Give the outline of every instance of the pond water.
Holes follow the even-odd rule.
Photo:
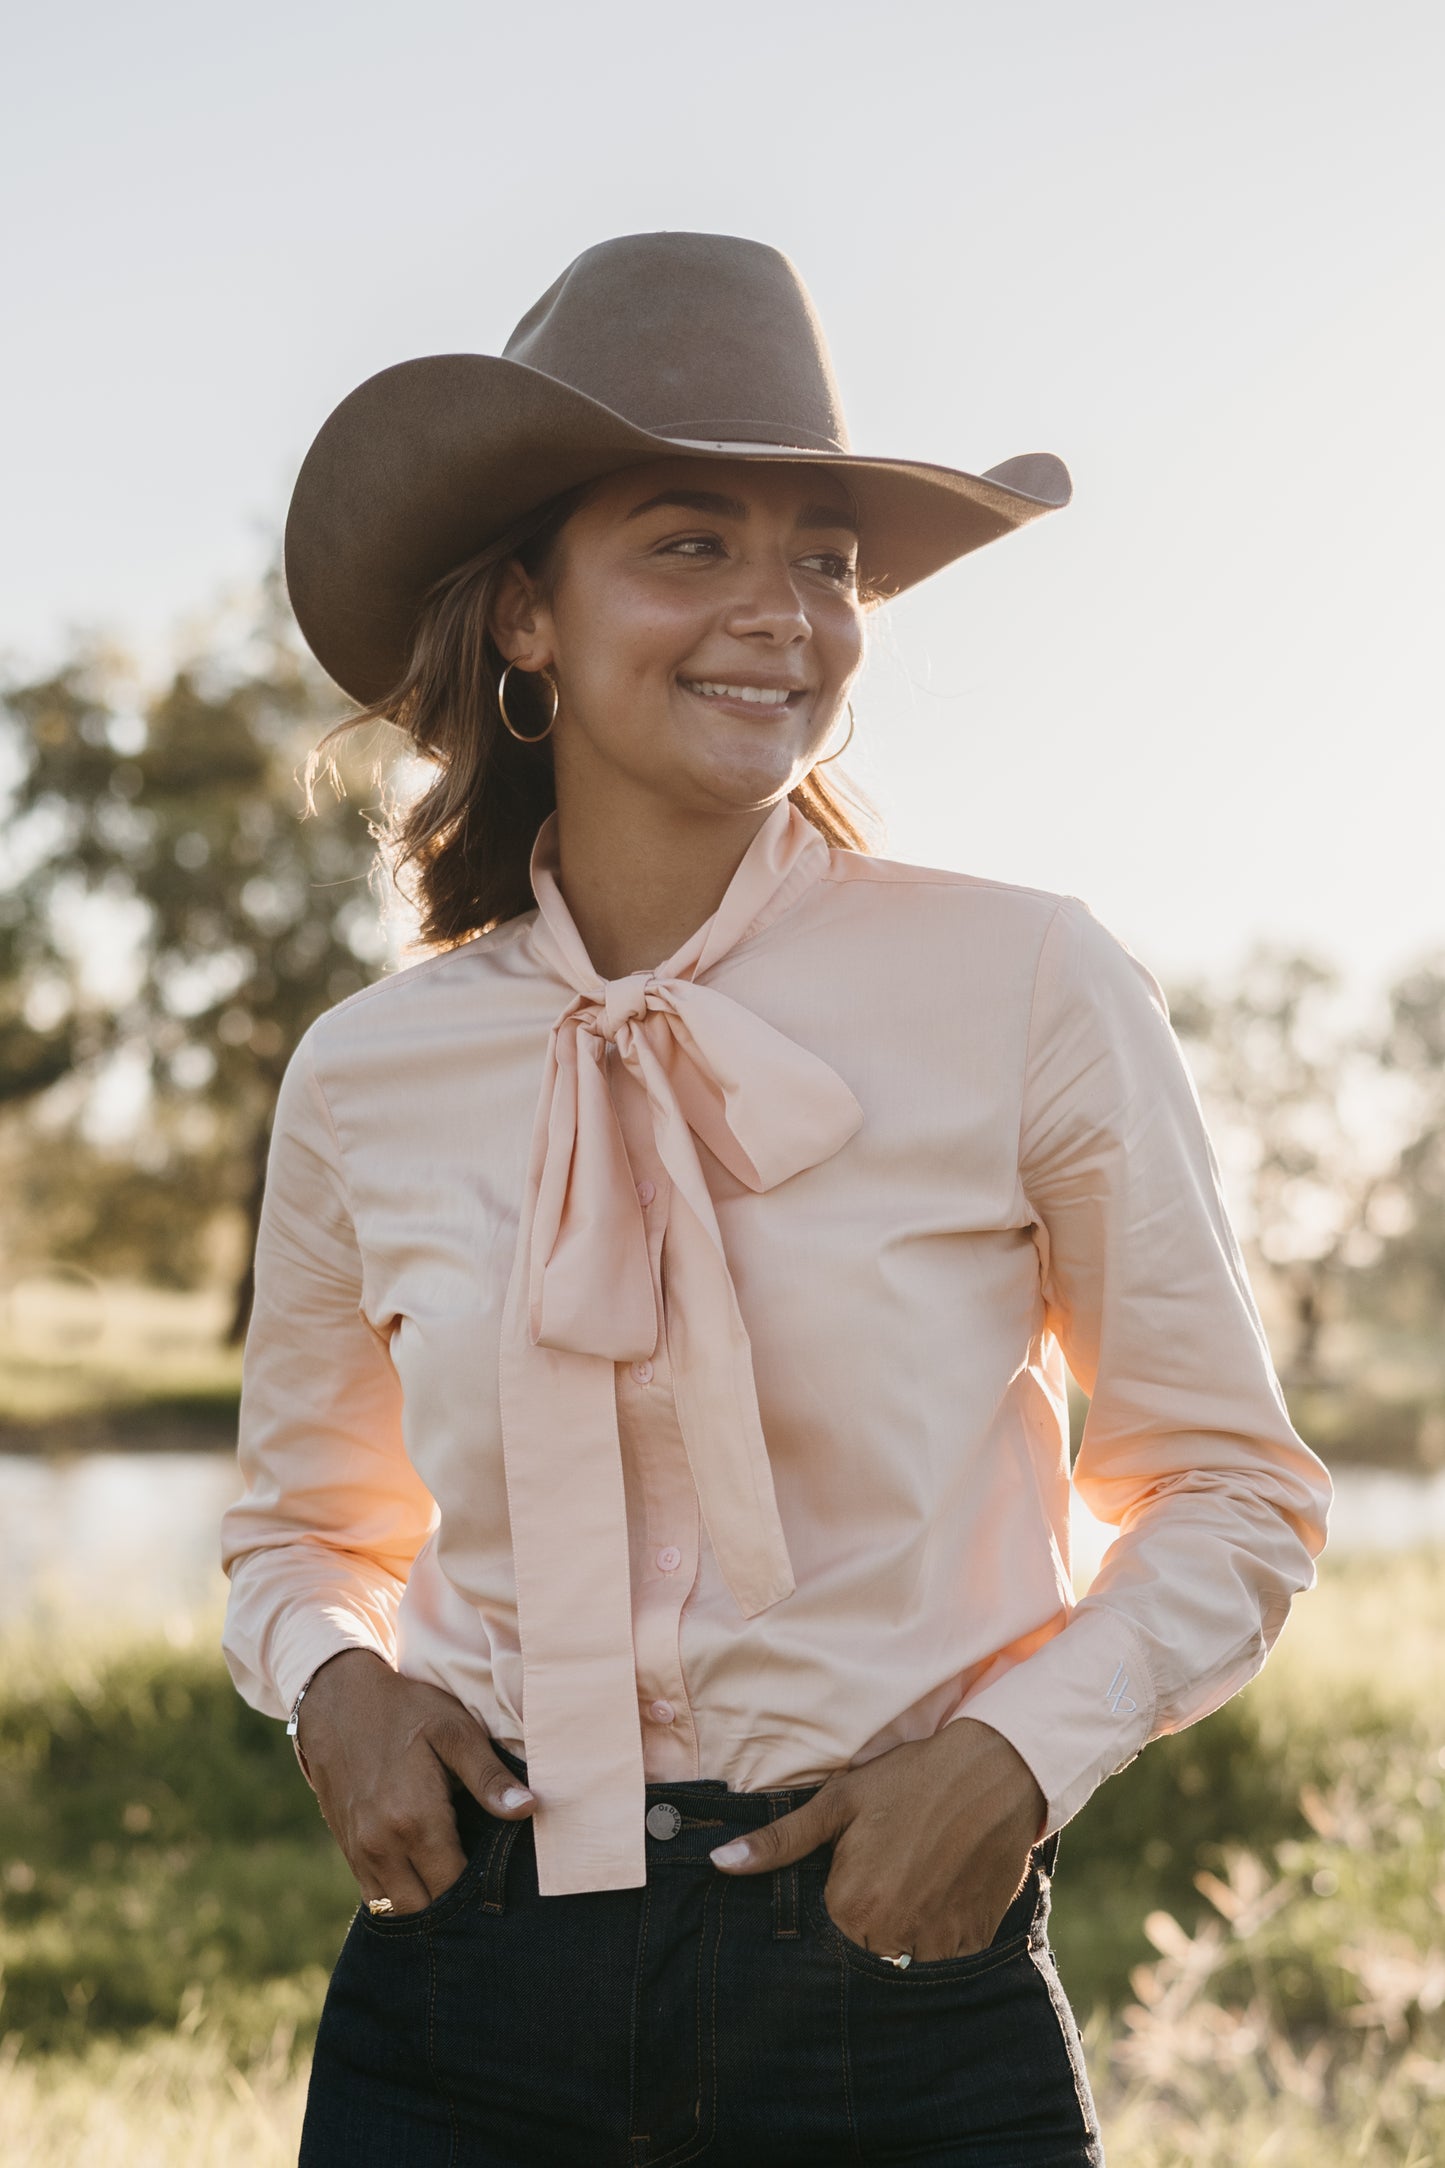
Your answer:
[[[216,1563],[217,1521],[239,1487],[234,1462],[222,1453],[95,1452],[60,1463],[0,1454],[0,1625],[55,1618],[171,1628],[184,1639],[187,1619],[222,1602],[226,1586]],[[1346,1467],[1337,1470],[1330,1553],[1385,1552],[1445,1541],[1445,1471],[1427,1476]],[[1112,1534],[1074,1501],[1075,1578],[1081,1586],[1090,1578]]]

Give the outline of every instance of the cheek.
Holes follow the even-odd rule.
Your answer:
[[[849,605],[820,613],[813,621],[814,640],[827,677],[832,683],[841,684],[851,679],[862,665],[866,650],[866,625],[861,608]]]
[[[584,686],[634,689],[652,684],[663,687],[697,645],[703,626],[696,601],[659,586],[648,587],[623,581],[610,583],[604,593],[570,595],[566,609],[555,616],[559,641],[559,667],[579,691]]]

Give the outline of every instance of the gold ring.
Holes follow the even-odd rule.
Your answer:
[[[382,1896],[367,1900],[368,1911],[374,1916],[391,1914],[395,1908],[389,1897]]]

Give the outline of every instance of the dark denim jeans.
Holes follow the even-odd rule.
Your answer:
[[[971,2168],[1098,2168],[1103,2159],[1080,2043],[1046,1940],[1055,1836],[1036,1849],[1028,1879],[986,1951],[897,1969],[840,1933],[822,1902],[831,1845],[774,1874],[732,1878],[711,1865],[712,1846],[800,1806],[817,1786],[739,1794],[705,1781],[648,1785],[648,1805],[669,1801],[683,1817],[675,1837],[648,1836],[646,1887],[539,1898],[530,1823],[504,1823],[467,1799],[458,1808],[469,1863],[460,1881],[420,1913],[386,1920],[357,1911],[330,1984],[319,2032],[300,2156],[301,2168],[662,2168],[685,2162],[753,2168],[925,2162]]]

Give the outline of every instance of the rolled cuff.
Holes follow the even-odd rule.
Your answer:
[[[971,1694],[947,1721],[965,1717],[984,1723],[1008,1740],[1028,1766],[1046,1799],[1045,1817],[1036,1842],[1067,1824],[1104,1780],[1132,1761],[1152,1735],[1156,1699],[1140,1641],[1117,1612],[1085,1602],[1074,1612],[1068,1625],[1038,1650]]]

